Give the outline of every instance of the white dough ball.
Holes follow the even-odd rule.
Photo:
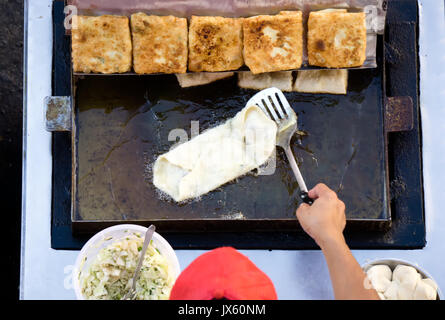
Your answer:
[[[368,269],[367,273],[368,275],[372,275],[377,274],[389,280],[393,279],[392,278],[392,272],[389,266],[385,265],[375,265]]]
[[[436,291],[438,290],[438,286],[433,280],[429,278],[424,278],[426,279],[422,279],[422,281],[434,288],[435,292]]]
[[[414,292],[417,286],[418,281],[420,281],[420,278],[415,282],[399,283],[398,286],[398,299],[401,300],[413,300],[414,298]]]
[[[437,292],[438,286],[432,279],[423,279],[418,271],[414,267],[402,265],[397,265],[392,274],[392,280],[387,285],[384,279],[388,279],[388,273],[384,268],[380,267],[370,272],[371,268],[368,270],[367,274],[371,281],[374,287],[382,286],[386,285],[386,289],[383,293],[383,299],[382,294],[378,291],[379,296],[381,299],[392,300],[435,300],[437,296]],[[378,281],[373,282],[373,278],[377,278],[378,275]]]
[[[391,280],[388,279],[377,274],[374,274],[370,276],[368,274],[368,277],[371,282],[372,286],[377,292],[381,292],[381,293],[385,292],[391,283]]]
[[[410,266],[402,265],[397,265],[393,272],[392,279],[401,283],[417,281],[418,276],[420,276],[416,269]]]
[[[374,289],[378,292],[385,292],[389,285],[390,285],[392,276],[392,272],[390,268],[386,265],[375,265],[368,269],[367,274],[368,277]]]
[[[398,290],[398,300],[410,300],[414,299],[414,292],[416,288],[417,284],[421,279],[421,276],[416,269],[410,266],[397,265],[393,272],[393,281],[397,283],[399,287]]]
[[[437,287],[434,287],[435,283],[432,280],[428,279],[421,279],[417,284],[416,288],[414,292],[413,297],[415,300],[436,300],[437,291]],[[434,285],[429,284],[432,282]]]
[[[399,287],[397,282],[393,281],[392,281],[385,292],[384,293],[384,297],[388,300],[398,300],[398,291]]]

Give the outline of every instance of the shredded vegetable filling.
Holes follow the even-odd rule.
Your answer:
[[[86,299],[113,300],[120,300],[129,291],[130,287],[129,281],[132,277],[136,268],[143,244],[143,238],[128,238],[125,240],[114,243],[101,250],[85,276],[81,278],[81,283],[82,293]],[[136,283],[136,289],[135,300],[165,300],[169,298],[171,288],[173,284],[173,278],[169,272],[169,267],[166,258],[162,256],[158,250],[152,246],[152,241],[145,254],[140,273],[139,278]]]

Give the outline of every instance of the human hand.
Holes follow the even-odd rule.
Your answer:
[[[297,210],[296,213],[297,218],[305,232],[311,236],[321,248],[330,241],[344,241],[343,232],[346,224],[345,211],[345,206],[343,202],[339,200],[336,193],[324,184],[320,183],[308,192],[309,197],[315,200],[311,206],[305,203],[302,203]]]

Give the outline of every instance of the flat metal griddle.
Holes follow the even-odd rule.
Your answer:
[[[79,206],[74,208],[71,224],[74,232],[93,232],[110,224],[134,222],[144,224],[155,221],[175,247],[211,247],[222,244],[256,248],[310,248],[315,245],[298,229],[294,214],[297,204],[296,185],[281,152],[278,153],[277,172],[272,176],[255,177],[250,175],[228,184],[197,201],[178,206],[173,202],[160,200],[150,181],[149,164],[161,153],[166,152],[171,144],[165,137],[170,128],[190,129],[190,120],[200,120],[201,130],[217,124],[238,112],[254,91],[238,89],[234,78],[200,88],[180,89],[173,76],[147,77],[125,77],[125,81],[111,77],[95,76],[76,80],[77,88],[75,102],[76,120],[79,128],[98,128],[103,120],[110,132],[98,132],[84,141],[82,130],[76,131],[79,146],[95,141],[84,149],[94,162],[105,155],[102,179],[94,178],[88,185],[87,180],[80,181],[78,187],[91,201],[82,201],[79,197]],[[387,182],[386,136],[384,124],[385,78],[381,51],[379,69],[350,71],[348,96],[316,95],[292,93],[286,94],[299,116],[299,127],[310,134],[300,142],[294,141],[294,151],[300,159],[302,172],[309,186],[322,180],[338,191],[349,209],[348,214],[349,226],[359,226],[359,233],[350,233],[360,248],[367,236],[371,247],[391,245],[396,248],[405,245],[387,233],[395,228],[387,229],[391,221],[399,226],[399,220],[391,220],[387,203],[389,190],[394,181]],[[66,134],[55,133],[55,145],[61,155],[68,154]],[[78,177],[88,177],[88,158],[82,157],[78,159]],[[53,218],[53,230],[66,230],[66,219],[56,214]],[[55,192],[56,198],[65,199],[64,203],[53,201],[57,212],[67,207],[65,191]],[[111,200],[124,205],[119,209],[113,208],[106,196],[106,185],[110,191],[110,180],[113,185]],[[103,183],[104,199],[92,197],[94,184]],[[57,231],[52,238],[57,247],[68,247]],[[153,115],[161,116],[174,114],[161,124],[153,120]],[[56,85],[56,95],[66,95],[67,87]],[[86,239],[77,235],[71,245],[77,246]],[[422,239],[422,227],[412,226]],[[67,176],[66,168],[54,167],[60,172]],[[54,184],[56,189],[63,179],[57,177]],[[417,241],[404,241],[409,246],[416,246]],[[117,140],[107,140],[116,135],[113,130],[119,131]],[[89,115],[108,113],[106,118]],[[156,135],[164,135],[165,139],[155,139]],[[200,231],[221,231],[211,234]],[[129,198],[136,200],[126,205]],[[416,112],[414,122],[418,126]],[[378,49],[384,50],[381,42]],[[390,151],[390,162],[394,152]],[[98,217],[97,212],[106,213]],[[398,200],[393,198],[393,206]]]
[[[124,77],[86,77],[76,81],[75,138],[75,170],[76,199],[73,212],[73,226],[94,221],[136,221],[153,222],[170,231],[182,230],[193,231],[209,229],[208,220],[218,229],[220,223],[227,229],[243,231],[260,229],[295,228],[295,211],[298,205],[298,186],[285,158],[279,149],[275,174],[257,176],[253,173],[239,178],[198,199],[178,204],[159,193],[152,183],[151,167],[157,156],[168,151],[174,142],[168,141],[169,133],[176,129],[184,129],[190,137],[191,121],[198,121],[201,131],[223,122],[236,114],[256,91],[239,89],[235,78],[193,88],[180,88],[175,76]],[[349,90],[346,96],[337,95],[285,93],[298,116],[299,128],[308,134],[300,140],[295,139],[292,144],[294,152],[300,160],[302,173],[311,187],[321,180],[338,192],[348,208],[347,216],[349,220],[364,219],[374,221],[390,220],[386,198],[385,138],[382,87],[382,68],[371,70],[350,71]]]

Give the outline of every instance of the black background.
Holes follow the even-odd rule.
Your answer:
[[[4,291],[8,299],[18,299],[19,293],[20,249],[21,192],[21,178],[22,120],[23,49],[23,0],[10,1],[6,0],[0,0],[0,104],[0,180],[2,235],[2,241],[8,248],[6,255],[1,259],[5,259],[7,269],[5,273],[7,281],[7,286]]]

